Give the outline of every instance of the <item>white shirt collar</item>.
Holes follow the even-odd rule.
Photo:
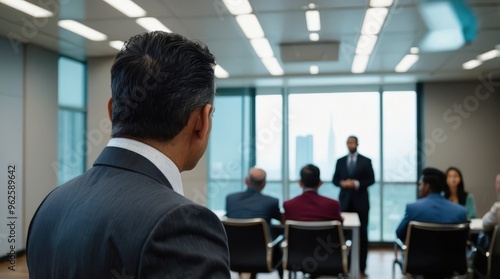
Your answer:
[[[357,150],[356,152],[351,154],[350,152],[348,155],[348,160],[350,161],[351,159],[355,161],[356,162],[358,154]]]
[[[139,154],[143,156],[153,163],[163,174],[165,176],[172,186],[174,191],[182,195],[183,195],[183,187],[180,173],[177,167],[172,160],[156,149],[146,144],[132,139],[124,138],[113,138],[109,141],[107,146],[113,147],[117,147],[125,149]]]

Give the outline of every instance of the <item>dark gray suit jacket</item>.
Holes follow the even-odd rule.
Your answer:
[[[230,218],[235,218],[239,219],[248,218],[263,218],[270,224],[272,218],[281,222],[282,216],[279,207],[279,200],[270,196],[264,195],[259,191],[255,189],[248,188],[246,191],[231,194],[226,197],[226,216]]]
[[[63,279],[77,278],[88,279],[104,278],[108,279],[135,278],[230,278],[228,249],[226,236],[222,225],[217,216],[207,209],[194,203],[172,190],[172,186],[159,169],[143,156],[125,149],[107,146],[89,171],[57,188],[48,195],[38,209],[30,224],[28,235],[26,254],[30,278]]]

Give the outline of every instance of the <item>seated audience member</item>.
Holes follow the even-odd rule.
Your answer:
[[[487,258],[486,254],[489,248],[490,244],[491,234],[493,233],[493,229],[496,225],[500,224],[500,202],[496,201],[492,206],[488,212],[482,217],[483,227],[483,232],[480,233],[475,245],[477,249],[473,257],[473,262],[474,268],[484,275],[487,271]],[[495,188],[498,196],[500,193],[500,173],[498,173],[495,178]]]
[[[283,203],[284,209],[284,220],[309,221],[320,221],[337,220],[342,221],[339,201],[335,200],[319,195],[317,191],[322,184],[320,177],[320,172],[319,168],[311,164],[301,168],[299,184],[303,191],[304,192],[300,195]]]
[[[246,191],[231,194],[226,197],[226,216],[229,218],[245,219],[243,218],[263,218],[270,224],[272,218],[282,222],[282,215],[279,206],[279,200],[261,193],[266,184],[266,172],[262,169],[255,167],[250,169],[247,176],[244,181],[247,187]]]
[[[457,203],[465,207],[467,211],[467,215],[469,219],[476,218],[476,208],[474,199],[473,195],[465,191],[462,173],[458,168],[454,167],[450,167],[446,172],[446,179],[447,187],[445,187],[445,197],[452,202]]]
[[[494,225],[500,224],[500,201],[496,201],[492,206],[490,210],[484,215],[482,219],[483,223],[483,227],[485,232],[491,232],[491,230],[496,226]],[[497,195],[500,194],[500,173],[496,175],[495,184]]]
[[[249,170],[244,182],[247,187],[246,191],[231,194],[226,197],[226,216],[229,218],[243,219],[250,218],[262,218],[266,220],[268,224],[271,225],[271,219],[278,220],[281,224],[282,220],[282,214],[279,208],[279,200],[261,193],[266,184],[266,172],[262,169],[254,167]],[[269,225],[271,235],[274,240],[278,235],[282,234],[282,229],[274,231]],[[281,264],[278,268],[279,277],[283,278],[282,267]],[[251,272],[250,279],[256,279],[256,274]],[[281,250],[279,249],[274,252],[281,252]]]
[[[407,228],[410,221],[416,221],[436,223],[462,223],[467,222],[467,213],[465,208],[448,200],[440,194],[445,186],[445,177],[444,173],[437,169],[433,168],[426,168],[422,170],[418,191],[420,199],[413,203],[407,205],[405,215],[396,232],[397,237],[403,241],[406,239]]]

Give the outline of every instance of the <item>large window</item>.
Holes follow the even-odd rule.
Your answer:
[[[215,112],[213,117],[212,128],[208,150],[208,175],[207,206],[213,210],[225,210],[225,198],[227,194],[240,191],[244,189],[244,178],[249,167],[253,160],[255,152],[254,148],[255,146],[251,129],[251,123],[253,123],[253,97],[251,93],[243,89],[236,89],[232,90],[218,90],[214,104]]]
[[[247,154],[247,158],[231,151],[228,147],[254,140],[255,164],[266,170],[268,175],[268,183],[264,189],[264,193],[279,198],[281,203],[300,194],[301,190],[297,182],[301,167],[309,163],[317,165],[321,171],[321,178],[324,182],[319,191],[323,195],[337,199],[340,189],[332,184],[332,179],[337,159],[347,154],[346,141],[349,135],[356,135],[359,140],[358,152],[372,159],[376,183],[369,188],[370,200],[369,235],[370,241],[393,241],[396,227],[402,219],[406,203],[416,200],[417,160],[416,93],[412,91],[366,91],[362,92],[283,93],[259,94],[255,97],[255,117],[247,120],[237,120],[246,125],[230,125],[232,131],[236,127],[242,127],[255,121],[254,127],[249,127],[248,135],[255,131],[254,136],[236,139],[226,135],[227,129],[218,136],[217,130],[212,132],[209,164],[209,168],[213,168],[212,163],[221,166],[230,162],[220,156],[236,156],[232,160],[241,160],[251,162],[252,154]],[[240,180],[234,187],[224,187],[232,192],[245,189]],[[208,200],[209,208],[221,210],[213,203],[214,199],[209,195]],[[244,118],[243,114],[233,111],[231,115],[233,121],[240,116]],[[212,145],[220,145],[224,142],[225,148],[218,151]],[[230,110],[217,101],[217,109]],[[239,179],[244,177],[247,169],[237,169],[242,172]],[[222,137],[231,138],[235,143],[224,141]],[[209,193],[218,188],[209,185]],[[224,197],[218,197],[218,202],[224,203]],[[229,97],[218,96],[216,100],[225,99]],[[211,161],[213,157],[220,158],[215,162]],[[213,174],[209,173],[209,177],[214,178]],[[243,162],[237,166],[244,166]]]
[[[59,107],[58,116],[58,184],[64,183],[85,171],[86,159],[86,140],[85,136],[86,130],[86,97],[85,74],[85,64],[64,57],[60,57],[58,67],[58,103]]]

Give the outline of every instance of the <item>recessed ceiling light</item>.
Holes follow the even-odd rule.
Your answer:
[[[0,0],[0,3],[2,3],[20,11],[30,15],[37,18],[50,17],[55,16],[52,12],[26,1],[12,0]]]
[[[73,20],[62,20],[58,21],[58,26],[59,26],[70,31],[88,39],[94,41],[103,41],[107,39],[106,35],[98,31],[78,22]]]
[[[257,38],[255,39],[251,39],[250,41],[255,51],[260,58],[264,58],[273,57],[274,53],[270,45],[269,41],[265,38]]]
[[[309,3],[308,5],[309,9],[315,9],[316,8],[316,4],[314,3]]]
[[[473,59],[474,60],[471,60],[467,62],[466,62],[462,65],[463,69],[468,70],[475,68],[481,65],[482,63],[482,61]]]
[[[309,36],[310,41],[319,41],[319,34],[317,33],[310,33]]]
[[[361,30],[361,34],[372,35],[377,35],[380,31],[385,21],[385,19],[388,13],[388,9],[386,8],[370,8],[366,11],[365,15]]]
[[[264,32],[257,18],[254,14],[250,14],[246,15],[240,15],[236,16],[236,20],[242,30],[247,38],[249,39],[260,38],[264,37]]]
[[[112,47],[120,51],[122,48],[124,44],[124,42],[119,40],[113,40],[115,41],[111,41],[110,40],[109,45]]]
[[[228,10],[232,15],[238,15],[249,14],[253,11],[251,6],[248,0],[223,0],[223,2]]]
[[[395,71],[398,72],[406,72],[418,61],[419,57],[418,55],[414,54],[408,54],[406,55],[405,55],[398,65],[395,67]]]
[[[370,56],[371,55],[355,55],[352,66],[351,71],[353,73],[362,73],[366,71],[367,66]]]
[[[361,35],[358,41],[355,52],[356,54],[360,54],[369,55],[372,53],[377,41],[378,37],[379,36],[373,35]]]
[[[142,18],[135,19],[137,23],[144,28],[149,31],[155,31],[159,30],[164,31],[169,33],[173,32],[156,18],[152,17],[144,17]]]
[[[219,65],[217,64],[214,69],[214,73],[217,78],[227,78],[229,77],[229,73]]]
[[[319,11],[315,10],[309,10],[305,12],[307,28],[310,31],[319,31],[321,28],[320,15]]]
[[[107,3],[113,7],[127,16],[132,18],[145,16],[147,14],[145,10],[143,9],[138,5],[132,1],[130,0],[102,0]]]
[[[410,49],[410,53],[413,54],[419,54],[419,48],[417,47],[411,47]]]
[[[310,74],[315,75],[319,73],[319,67],[316,65],[311,65],[309,70],[310,72]]]
[[[484,62],[485,61],[493,59],[499,56],[500,52],[499,50],[495,49],[484,53],[477,56],[477,59]]]
[[[264,65],[267,69],[271,75],[277,76],[285,74],[281,66],[275,57],[270,57],[272,58],[263,58],[262,61]]]
[[[370,6],[373,7],[388,7],[392,5],[393,4],[393,0],[370,0]]]

